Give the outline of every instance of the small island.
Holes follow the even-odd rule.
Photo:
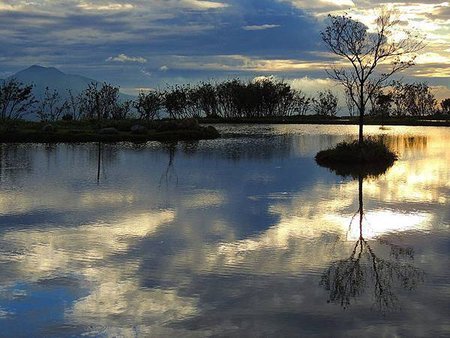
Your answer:
[[[343,142],[338,144],[333,148],[318,152],[315,158],[316,162],[321,166],[328,168],[332,171],[341,176],[350,176],[354,178],[361,176],[365,178],[382,175],[388,168],[392,166],[397,159],[397,155],[388,148],[384,143],[382,138],[365,138],[361,144],[356,140],[351,142]]]

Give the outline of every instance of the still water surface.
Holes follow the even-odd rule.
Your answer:
[[[123,336],[187,337],[224,336],[450,336],[450,270],[450,207],[450,129],[421,127],[366,128],[369,134],[385,134],[385,140],[399,155],[399,161],[381,177],[362,180],[341,177],[315,164],[314,154],[341,141],[355,138],[356,126],[324,126],[265,125],[261,126],[220,126],[224,139],[191,143],[163,144],[150,142],[144,145],[121,144],[113,145],[0,145],[0,337]],[[361,195],[364,201],[362,219],[359,213]]]

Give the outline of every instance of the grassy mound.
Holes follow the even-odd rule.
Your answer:
[[[397,155],[390,150],[381,140],[372,138],[366,138],[361,146],[360,146],[357,140],[350,142],[344,142],[340,143],[334,148],[318,152],[315,158],[316,162],[321,166],[326,167],[333,171],[340,176],[351,176],[355,178],[361,176],[365,177],[372,176],[377,176],[383,174],[388,168],[392,166],[397,159]]]

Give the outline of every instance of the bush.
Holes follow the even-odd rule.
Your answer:
[[[366,138],[360,146],[357,140],[350,142],[344,142],[340,143],[331,149],[321,151],[316,155],[315,160],[320,165],[329,168],[337,174],[343,176],[348,176],[357,177],[362,175],[363,177],[372,176],[377,176],[383,174],[397,159],[397,155],[390,150],[380,139]]]
[[[313,109],[317,115],[326,116],[336,116],[337,112],[338,102],[338,98],[329,90],[323,92],[319,92],[318,97],[313,99]]]
[[[66,114],[62,116],[62,120],[65,121],[71,121],[73,120],[73,116],[70,114]]]

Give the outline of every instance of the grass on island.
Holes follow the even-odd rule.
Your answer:
[[[340,176],[352,176],[354,179],[360,176],[367,177],[374,177],[385,173],[388,168],[392,166],[397,159],[397,155],[386,146],[381,139],[369,138],[365,138],[361,146],[357,140],[350,142],[344,142],[340,143],[331,149],[320,151],[315,158],[316,162],[321,166],[326,167],[333,171]]]
[[[52,122],[10,121],[0,126],[0,142],[9,143],[42,143],[73,142],[77,143],[86,142],[120,142],[124,141],[135,142],[158,141],[167,141],[213,139],[221,136],[214,127],[208,126],[209,127],[200,126],[195,119],[185,119],[187,120],[169,121],[153,121],[129,120],[108,120],[62,121]]]

